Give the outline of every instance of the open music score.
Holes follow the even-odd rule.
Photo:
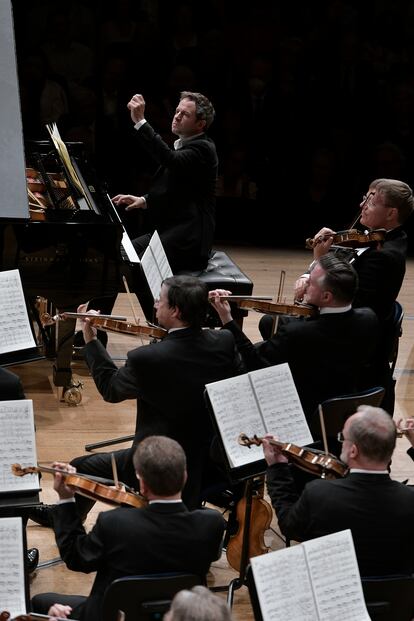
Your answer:
[[[16,477],[12,474],[11,467],[13,463],[20,463],[24,466],[37,463],[33,409],[32,400],[16,400],[12,401],[0,401],[0,436],[2,440],[2,448],[0,454],[0,495],[16,492],[39,491],[39,480],[37,474],[31,474],[26,477]]]
[[[0,297],[1,301],[0,310],[0,354],[36,347],[29,321],[19,271],[17,269],[0,272]]]
[[[23,533],[22,519],[19,517],[11,517],[9,518],[0,518],[0,556],[2,560],[0,572],[0,610],[6,610],[11,613],[11,618],[26,613],[27,608],[25,576],[24,567],[24,556]]]
[[[263,450],[259,447],[253,447],[248,451],[238,443],[239,434],[247,428],[247,434],[265,435],[269,433],[275,434],[282,442],[292,442],[301,446],[308,444],[313,441],[299,398],[288,363],[284,363],[205,385],[206,389],[230,468],[237,468],[263,459]]]
[[[251,563],[253,575],[263,621],[299,621],[331,621],[336,618],[345,621],[370,621],[364,600],[361,581],[350,529],[308,541],[301,544],[252,558]]]

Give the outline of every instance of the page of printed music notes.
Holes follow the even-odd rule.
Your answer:
[[[250,559],[262,615],[264,621],[298,621],[331,621],[336,618],[345,621],[369,621],[370,618],[366,609],[351,531],[348,530],[305,542],[301,544]]]
[[[238,443],[239,433],[245,433],[250,436],[255,434],[261,436],[265,434],[265,429],[252,388],[249,373],[205,385],[211,403],[230,466],[234,468],[263,459],[263,452],[261,447],[253,446],[249,450]]]
[[[156,230],[152,236],[149,244],[142,257],[141,262],[142,268],[154,299],[155,300],[159,298],[162,282],[167,278],[173,276],[173,274],[164,249],[158,233]]]
[[[331,535],[308,541],[303,544],[311,577],[320,620],[327,621],[336,618],[346,621],[369,621],[369,616],[365,604],[359,571],[351,531],[345,530]]]
[[[14,475],[11,470],[11,464],[19,463],[22,467],[33,466],[37,465],[33,409],[32,400],[16,400],[12,401],[0,401],[0,436],[2,440],[2,445],[0,453],[0,493],[9,492],[39,490],[39,479],[37,474],[30,474],[20,477]]]
[[[0,518],[0,556],[2,561],[0,572],[0,610],[6,610],[10,613],[12,618],[26,613],[24,562],[22,520],[19,516],[9,518]]]
[[[266,432],[277,436],[280,441],[293,443],[302,446],[308,444],[313,441],[294,382],[288,363],[277,365],[250,372],[250,375],[265,424]]]
[[[18,269],[0,272],[0,297],[1,301],[0,310],[0,354],[31,348],[36,346],[30,326],[19,272]]]

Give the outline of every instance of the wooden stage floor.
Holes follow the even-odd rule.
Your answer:
[[[134,433],[136,406],[134,401],[128,401],[118,404],[106,404],[99,395],[83,361],[74,361],[73,366],[74,379],[79,379],[84,383],[82,403],[75,407],[69,407],[60,401],[58,392],[52,382],[52,362],[46,360],[11,368],[21,377],[27,398],[32,399],[34,404],[38,458],[42,462],[57,460],[66,461],[84,453],[84,446],[88,443]],[[288,302],[292,300],[293,281],[305,270],[312,256],[304,251],[232,246],[221,246],[254,282],[254,294],[277,295],[280,269],[286,270],[285,296]],[[414,259],[409,259],[405,281],[399,299],[404,308],[403,334],[396,368],[397,384],[397,401],[395,418],[413,416],[413,376],[414,288],[413,284],[414,268]],[[46,591],[88,594],[94,576],[69,571],[62,563],[54,566],[40,569],[31,577],[31,595]],[[41,527],[29,521],[27,531],[28,545],[39,547],[41,562],[58,557],[52,530]],[[405,453],[409,442],[403,438],[398,440],[397,448],[392,466],[392,477],[398,480],[414,478],[414,464]],[[213,564],[208,579],[209,585],[226,585],[238,575],[229,567],[224,553],[222,559]],[[127,351],[139,344],[132,337],[110,334],[108,348],[111,354],[122,364]],[[234,619],[248,621],[253,619],[247,588],[243,587],[235,593],[233,612]],[[244,328],[248,336],[254,341],[260,340],[257,326],[260,315],[251,312],[245,320]],[[44,503],[53,503],[55,499],[51,478],[47,475],[42,478],[43,490],[41,496]],[[283,544],[277,533],[277,523],[274,518],[272,525],[276,533],[269,530],[266,534],[266,543],[273,549],[282,548]],[[119,294],[115,310],[132,318],[132,314],[125,294]],[[98,512],[108,508],[98,502],[87,519],[86,526],[89,530],[94,523]],[[303,352],[309,359],[312,365],[312,352]],[[338,352],[332,351],[326,354],[334,357]],[[355,343],[355,347],[363,347],[363,343]]]

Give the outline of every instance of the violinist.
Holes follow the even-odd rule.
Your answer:
[[[360,205],[361,211],[360,224],[368,229],[385,229],[386,233],[384,242],[372,247],[360,248],[352,262],[359,278],[358,289],[353,303],[353,307],[368,307],[373,309],[379,318],[381,347],[377,355],[379,363],[377,383],[387,388],[383,404],[392,415],[394,407],[394,385],[390,376],[388,362],[388,350],[392,332],[394,305],[402,284],[406,268],[407,236],[402,227],[414,209],[413,191],[406,183],[391,179],[376,179],[371,184]],[[331,229],[323,228],[315,236],[315,240],[322,240],[314,245],[314,258],[318,259],[329,251],[332,245]],[[301,299],[307,277],[304,275],[297,281],[295,297]]]
[[[300,495],[297,490],[287,459],[276,446],[263,440],[264,453],[268,466],[266,477],[269,495],[276,512],[280,528],[288,538],[300,541],[311,539],[347,529],[351,529],[361,576],[379,576],[403,574],[411,575],[414,570],[414,536],[412,527],[414,516],[414,494],[412,489],[390,478],[388,467],[396,444],[396,427],[390,416],[383,409],[360,405],[357,412],[347,419],[339,438],[342,443],[341,460],[348,464],[349,472],[346,477],[334,480],[320,479],[308,483]]]
[[[83,321],[83,331],[86,344],[83,353],[97,387],[106,402],[117,403],[129,399],[137,399],[137,417],[134,446],[149,435],[158,434],[165,435],[178,441],[185,450],[188,466],[188,481],[183,493],[184,502],[191,509],[199,507],[202,472],[206,463],[213,431],[204,400],[205,384],[233,376],[239,372],[240,362],[235,347],[234,338],[230,333],[216,330],[201,330],[208,307],[208,295],[207,286],[197,278],[186,276],[176,276],[167,279],[162,286],[160,297],[155,304],[158,323],[168,331],[167,336],[161,341],[136,348],[128,352],[126,364],[120,368],[113,362],[108,353],[96,337],[96,330],[87,320]],[[71,462],[81,473],[108,478],[113,478],[110,453],[100,453],[76,458]],[[114,451],[119,478],[131,487],[135,487],[135,475],[132,464],[132,448]],[[48,506],[36,511],[31,518],[38,522],[48,526]],[[93,502],[78,495],[79,508],[85,518]]]
[[[54,487],[59,497],[59,502],[53,510],[53,522],[57,544],[62,558],[71,570],[88,573],[98,571],[89,597],[48,593],[36,595],[32,600],[32,612],[56,615],[88,621],[97,621],[103,618],[102,602],[105,590],[112,581],[123,576],[169,572],[184,572],[205,576],[211,563],[219,555],[225,522],[219,512],[212,509],[201,509],[189,513],[181,499],[181,492],[186,479],[186,460],[184,452],[178,443],[171,439],[161,436],[151,436],[142,441],[135,451],[133,460],[141,491],[148,501],[146,508],[123,507],[100,513],[91,533],[85,533],[74,499],[73,489],[65,484],[64,479],[59,473],[55,474]],[[55,464],[64,470],[75,471],[69,464]]]
[[[319,404],[326,399],[372,386],[369,376],[369,370],[376,344],[378,321],[373,311],[369,309],[351,309],[351,303],[357,287],[357,276],[354,269],[346,262],[331,255],[323,256],[312,268],[305,295],[304,301],[320,309],[317,315],[309,318],[290,317],[280,325],[276,334],[254,346],[232,319],[230,307],[226,300],[216,297],[227,293],[220,290],[210,291],[210,300],[217,310],[224,327],[235,335],[236,343],[247,369],[252,370],[285,362],[289,364],[305,415],[309,421]]]

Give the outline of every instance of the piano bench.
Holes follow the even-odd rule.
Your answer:
[[[213,250],[209,259],[207,267],[203,270],[189,271],[180,271],[179,275],[186,275],[198,277],[207,284],[209,291],[218,288],[230,290],[233,295],[252,295],[253,287],[253,283],[241,270],[237,265],[225,252],[217,250]],[[207,320],[208,327],[216,327],[222,325],[215,310],[211,306]],[[243,318],[247,315],[247,311],[238,308],[233,305],[232,313],[235,320],[242,328]]]

